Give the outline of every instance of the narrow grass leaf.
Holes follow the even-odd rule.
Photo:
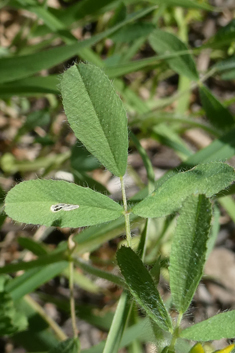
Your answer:
[[[124,287],[125,287],[125,283],[122,278],[111,273],[100,269],[89,264],[80,259],[76,258],[75,259],[75,264],[86,272],[93,275],[104,279],[112,282],[119,286]]]
[[[25,181],[17,185],[9,191],[5,200],[5,212],[16,221],[31,224],[39,224],[48,226],[69,227],[79,227],[97,224],[110,221],[120,217],[123,209],[120,205],[106,196],[92,190],[88,188],[84,188],[74,184],[59,180],[38,180]]]
[[[35,241],[34,239],[25,237],[19,237],[18,236],[17,241],[22,248],[30,251],[34,254],[38,256],[45,255],[47,255],[47,251],[45,245]]]
[[[232,115],[226,107],[225,108],[221,102],[215,97],[213,95],[205,86],[201,86],[199,90],[200,94],[201,102],[206,114],[207,119],[208,119],[213,126],[221,130],[222,131],[234,125],[235,122]]]
[[[146,151],[142,146],[137,137],[130,131],[130,137],[138,151],[142,159],[147,173],[148,183],[149,192],[151,192],[154,188],[155,175],[151,161]]]
[[[193,0],[165,0],[164,3],[165,6],[174,6],[186,8],[192,8],[205,10],[212,11],[213,7],[205,3],[200,3],[199,1]],[[162,5],[162,1],[160,0],[150,0],[151,2],[155,4]]]
[[[124,27],[118,31],[114,33],[111,37],[114,42],[119,43],[128,43],[133,41],[142,37],[146,37],[155,29],[155,25],[151,23],[139,22],[135,22],[137,23],[130,24]]]
[[[166,216],[173,213],[179,209],[186,198],[192,194],[204,194],[208,197],[211,197],[220,191],[228,187],[235,179],[235,172],[233,168],[226,164],[218,162],[201,164],[185,172],[179,173],[173,176],[169,175],[169,179],[164,182],[164,178],[161,185],[150,195],[133,207],[132,212],[137,215],[148,218]]]
[[[179,214],[177,225],[173,240],[171,249],[169,273],[170,273],[170,286],[174,304],[178,312],[182,314],[187,311],[200,280],[203,273],[203,268],[206,260],[207,244],[211,222],[212,210],[210,201],[203,195],[196,196],[192,195],[185,200]]]
[[[64,261],[61,261],[50,265],[34,268],[27,271],[22,275],[18,277],[16,277],[6,285],[6,290],[9,291],[14,301],[21,299],[25,295],[32,292],[43,284],[47,282],[51,279],[63,272],[64,269],[68,266],[68,262]]]
[[[103,352],[104,353],[117,353],[119,350],[120,344],[123,334],[127,321],[132,304],[130,301],[130,298],[128,294],[129,293],[123,292],[119,300],[111,326],[108,335]]]
[[[64,108],[69,122],[77,138],[84,144],[88,151],[94,155],[103,165],[115,175],[119,177],[125,174],[127,163],[128,135],[127,128],[127,116],[122,102],[116,93],[111,83],[108,78],[101,69],[93,65],[80,63],[82,64],[71,66],[63,75],[61,82],[61,89]]]
[[[20,332],[16,334],[12,337],[13,342],[23,347],[27,352],[31,352],[35,351],[35,347],[39,351],[48,353],[48,349],[49,350],[57,345],[61,339],[61,338],[56,337],[55,333],[50,329],[48,323],[39,313],[37,309],[41,307],[29,296],[25,296],[22,300],[18,301],[17,306],[18,310],[24,313],[29,321],[29,325],[27,330]],[[64,339],[66,337],[64,334]]]
[[[115,26],[86,40],[73,44],[58,47],[46,50],[40,52],[40,61],[39,58],[39,53],[35,53],[30,55],[10,57],[5,57],[0,59],[0,83],[13,81],[30,76],[34,74],[43,69],[48,69],[72,57],[78,53],[80,49],[91,46],[110,35],[119,29],[123,26],[144,16],[155,9],[157,7],[153,6],[133,14],[126,19]]]
[[[170,33],[157,29],[151,34],[149,38],[150,44],[156,52],[161,54],[170,53],[176,53],[187,49],[186,45],[179,39],[174,35]],[[197,81],[199,78],[193,58],[190,54],[186,54],[167,60],[167,61],[171,68],[176,72],[181,75],[188,77],[189,79]]]
[[[117,259],[122,275],[123,275],[131,293],[140,306],[144,309],[151,319],[153,319],[163,330],[168,331],[172,331],[172,325],[171,320],[162,300],[161,296],[156,288],[152,278],[137,254],[130,248],[122,247],[117,253]]]
[[[51,349],[48,353],[79,353],[80,351],[80,342],[78,338],[71,338],[59,343],[56,347]]]
[[[235,318],[235,310],[227,312],[225,312],[214,316],[208,319],[183,330],[180,334],[180,337],[183,338],[196,341],[204,341],[219,340],[223,338],[233,338],[235,335],[235,328],[234,324]]]
[[[63,261],[61,260],[66,260],[66,257],[63,251],[54,250],[54,251],[46,255],[41,255],[38,259],[30,261],[20,261],[17,263],[11,263],[4,266],[0,268],[0,274],[14,273],[15,272],[23,270],[28,270],[37,267],[41,266],[45,266],[53,263]]]
[[[42,77],[38,76],[34,77],[30,77],[15,81],[2,84],[0,84],[0,98],[7,98],[15,95],[20,96],[24,95],[25,96],[31,96],[48,93],[55,94],[59,94],[58,84],[59,82],[57,75],[49,75],[51,76]]]

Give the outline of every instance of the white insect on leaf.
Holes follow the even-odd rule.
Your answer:
[[[75,205],[62,203],[58,203],[60,204],[52,205],[50,208],[51,211],[54,212],[58,212],[62,210],[65,211],[69,211],[79,208],[79,205]]]

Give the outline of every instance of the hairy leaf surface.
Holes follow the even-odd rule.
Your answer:
[[[61,83],[61,89],[64,108],[69,122],[77,138],[84,144],[88,151],[94,155],[102,164],[116,176],[123,176],[126,170],[127,162],[128,137],[127,126],[127,116],[122,102],[116,93],[111,83],[108,78],[101,69],[93,65],[80,63],[69,68],[63,75]]]
[[[156,288],[152,278],[139,257],[131,248],[123,247],[117,252],[117,259],[121,272],[124,277],[132,295],[138,303],[147,313],[163,330],[167,331],[171,330],[172,326],[171,320],[162,300],[161,296]]]
[[[235,179],[235,172],[233,168],[226,164],[218,162],[212,162],[214,163],[201,164],[185,172],[182,172],[174,175],[160,185],[156,190],[137,205],[133,207],[132,211],[133,213],[142,217],[162,217],[173,213],[179,209],[186,198],[192,194],[204,194],[208,197],[211,197],[231,184]]]
[[[203,267],[206,259],[207,245],[212,214],[211,203],[204,195],[199,195],[197,196],[191,195],[185,201],[180,211],[180,215],[177,222],[177,225],[172,244],[171,250],[169,271],[170,273],[170,286],[174,304],[179,313],[184,313],[188,308],[201,278],[203,271]]]
[[[79,227],[97,224],[110,221],[120,217],[123,209],[120,205],[106,196],[87,188],[81,187],[74,184],[59,180],[31,180],[16,185],[7,195],[5,202],[5,211],[10,217],[19,222],[34,224],[39,224],[48,226],[69,227]]]

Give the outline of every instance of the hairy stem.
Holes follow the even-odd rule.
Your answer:
[[[178,317],[175,329],[174,330],[170,346],[170,350],[173,350],[177,340],[179,336],[179,329],[180,325],[183,315],[181,312],[178,316]]]
[[[78,330],[76,324],[76,314],[75,309],[74,290],[74,261],[71,255],[76,246],[76,245],[72,238],[72,234],[68,239],[69,260],[69,279],[70,299],[70,309],[72,325],[73,333],[74,337],[76,338],[78,334]]]
[[[75,308],[74,291],[74,283],[73,279],[74,263],[75,262],[71,261],[69,263],[69,280],[70,298],[70,308],[72,324],[73,334],[76,339],[78,332],[78,330],[76,324],[76,317]]]
[[[127,243],[130,248],[131,246],[131,238],[130,221],[129,214],[127,206],[127,201],[126,197],[125,186],[123,177],[120,177],[121,186],[123,202],[124,212],[125,221],[126,233]]]

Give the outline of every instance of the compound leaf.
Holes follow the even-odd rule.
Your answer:
[[[141,307],[146,311],[150,318],[154,320],[163,330],[168,331],[172,329],[172,325],[171,320],[162,300],[161,296],[156,288],[152,278],[139,257],[131,248],[123,247],[117,252],[117,258],[118,264],[132,295]]]
[[[79,227],[97,224],[110,221],[120,217],[123,209],[120,205],[112,200],[108,197],[92,190],[88,188],[84,188],[74,184],[59,180],[32,180],[18,184],[8,192],[5,202],[5,212],[13,219],[20,222],[32,224],[39,224],[48,226],[69,227]]]
[[[213,163],[201,164],[185,172],[178,173],[178,174],[171,177],[160,185],[154,192],[132,208],[132,212],[137,215],[147,218],[160,217],[166,216],[173,213],[179,209],[186,198],[192,194],[204,194],[208,197],[211,197],[231,184],[235,179],[235,170],[230,166],[220,162],[211,162]]]
[[[80,63],[71,67],[63,74],[61,82],[61,89],[64,108],[69,122],[77,138],[84,144],[88,151],[94,155],[103,165],[115,175],[119,177],[124,175],[127,167],[127,156],[128,142],[127,119],[126,113],[122,102],[116,93],[111,83],[108,78],[101,69],[93,65]]]
[[[170,259],[170,265],[169,269],[170,275],[170,286],[174,304],[179,313],[184,313],[188,309],[203,272],[203,267],[206,259],[207,245],[212,215],[211,202],[203,195],[199,195],[197,196],[191,195],[185,201],[180,211],[180,215],[177,222],[177,225],[172,244]]]

